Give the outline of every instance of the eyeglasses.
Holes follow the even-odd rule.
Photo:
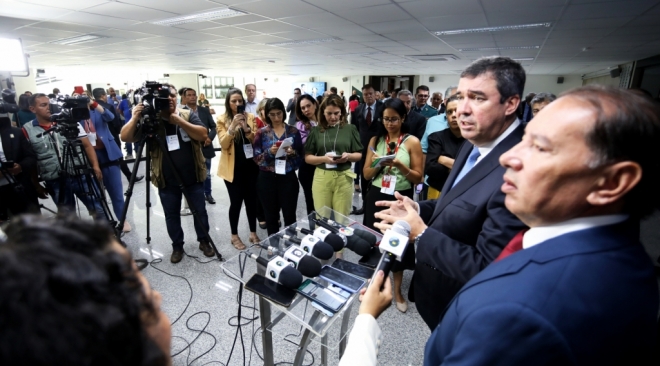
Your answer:
[[[429,95],[425,95],[420,94],[416,95],[421,98],[425,99],[429,98]]]
[[[385,123],[395,124],[402,120],[399,118],[392,118],[384,117],[383,120],[384,124]]]
[[[272,119],[277,118],[281,118],[283,116],[283,112],[279,111],[278,112],[270,113],[267,115]]]

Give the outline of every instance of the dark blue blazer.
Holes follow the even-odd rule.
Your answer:
[[[566,234],[513,254],[503,260],[493,263],[466,284],[450,304],[440,324],[432,334],[426,345],[424,365],[630,365],[653,364],[652,355],[656,339],[656,317],[658,309],[658,288],[650,260],[639,241],[639,223],[632,220],[623,223],[583,230]]]
[[[417,261],[413,283],[414,289],[414,297],[418,311],[432,331],[440,320],[442,312],[460,288],[496,258],[512,237],[526,226],[506,208],[504,202],[505,196],[501,191],[505,169],[499,163],[500,156],[520,141],[525,128],[521,124],[503,140],[452,188],[452,186],[474,145],[466,141],[460,148],[453,168],[442,190],[440,200],[420,202],[420,215],[428,227],[420,239],[416,251]]]

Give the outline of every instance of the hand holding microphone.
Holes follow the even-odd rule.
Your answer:
[[[359,314],[369,314],[376,318],[392,304],[392,296],[391,281],[382,271],[378,271],[370,282],[368,287],[360,290],[360,295],[359,299],[361,302],[359,309]]]
[[[376,268],[376,273],[372,279],[380,272],[382,271],[386,277],[388,276],[395,261],[401,261],[409,241],[410,225],[405,221],[399,220],[394,223],[390,229],[386,231],[380,244],[379,248],[383,255]]]

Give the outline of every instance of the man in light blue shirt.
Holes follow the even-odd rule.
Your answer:
[[[425,131],[421,141],[422,152],[426,155],[428,146],[428,136],[432,133],[443,130],[448,128],[447,118],[445,113],[432,117],[428,119]],[[456,87],[449,87],[445,95],[447,99],[451,96],[455,94],[457,89]]]

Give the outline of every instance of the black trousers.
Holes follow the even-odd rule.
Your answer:
[[[316,166],[303,162],[298,171],[298,179],[303,190],[308,215],[314,211],[314,202],[312,192],[312,185]]]
[[[20,192],[15,191],[12,185],[0,186],[0,220],[4,220],[8,219],[8,212],[14,215],[18,215],[28,213],[40,213],[38,198],[34,189],[30,183],[20,182],[24,189]]]
[[[238,235],[238,225],[241,208],[244,201],[250,232],[256,232],[256,214],[258,201],[256,191],[256,180],[258,172],[258,167],[253,162],[246,162],[244,166],[238,167],[234,171],[234,177],[233,182],[224,181],[230,198],[229,219],[230,223],[231,235]]]
[[[279,228],[278,222],[280,209],[284,219],[285,227],[296,222],[296,213],[299,190],[298,181],[294,170],[284,175],[274,173],[260,170],[257,182],[257,188],[259,192],[259,196],[263,198],[262,203],[266,218],[267,230],[269,236],[278,232]]]

